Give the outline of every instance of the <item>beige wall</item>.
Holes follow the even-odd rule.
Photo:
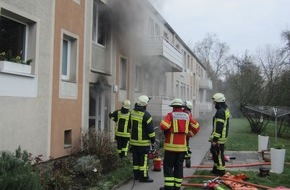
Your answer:
[[[79,5],[76,1],[68,0],[62,0],[60,1],[56,1],[55,10],[55,21],[54,54],[53,77],[52,102],[52,111],[51,134],[51,157],[55,158],[67,155],[75,151],[80,149],[80,145],[82,122],[82,109],[83,75],[83,58],[84,36],[84,24],[85,4],[85,0],[81,0]],[[60,97],[61,69],[61,54],[62,32],[64,30],[78,37],[78,45],[77,78],[76,87],[77,93],[76,97],[70,98]],[[64,148],[64,130],[72,130],[72,146],[70,147]]]

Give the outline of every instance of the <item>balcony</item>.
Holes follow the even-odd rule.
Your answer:
[[[212,81],[209,79],[201,79],[199,85],[200,88],[203,89],[210,89],[211,91],[212,87]]]
[[[171,43],[161,36],[162,37],[153,37],[149,39],[145,39],[144,51],[146,56],[153,56],[155,61],[157,56],[159,62],[164,67],[170,72],[175,72],[182,71],[183,69],[182,55]]]

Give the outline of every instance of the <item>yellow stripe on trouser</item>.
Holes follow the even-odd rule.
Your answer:
[[[123,151],[125,156],[127,156],[128,152],[129,142],[127,142],[127,144],[125,148],[122,148],[122,152]]]
[[[165,177],[165,179],[164,177],[165,181],[164,185],[170,187],[174,187],[174,177]]]
[[[140,168],[140,172],[143,172],[143,176],[146,177],[147,177],[148,172],[148,168],[147,161],[148,163],[147,157],[148,159],[148,154],[145,154],[144,157],[144,161],[143,166],[140,166],[139,170]]]
[[[182,183],[182,180],[184,179],[180,178],[174,178],[175,183],[175,187],[176,187],[180,188]]]
[[[220,170],[225,170],[225,166],[223,166],[222,158],[220,149],[218,155],[218,160],[217,169]]]

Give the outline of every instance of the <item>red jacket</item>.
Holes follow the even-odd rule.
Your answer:
[[[190,115],[184,112],[182,108],[173,108],[173,111],[167,114],[160,124],[160,128],[164,131],[165,137],[164,145],[164,149],[168,151],[181,152],[187,151],[187,148],[186,137],[189,133],[193,134],[191,136],[197,134],[200,128],[200,127],[197,122],[193,119],[192,115]]]

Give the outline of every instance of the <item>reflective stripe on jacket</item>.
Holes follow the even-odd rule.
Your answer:
[[[123,137],[130,137],[129,129],[128,128],[128,124],[130,113],[131,112],[125,113],[120,112],[122,111],[118,111],[117,121],[116,126],[116,130],[115,132],[116,136]]]
[[[179,152],[187,151],[186,136],[188,134],[189,130],[194,134],[198,133],[199,127],[200,126],[196,126],[192,117],[183,111],[182,108],[173,108],[173,112],[168,113],[162,121],[161,120],[160,126],[161,130],[163,130],[165,135],[164,148],[165,150]]]
[[[150,146],[150,144],[155,142],[155,133],[153,125],[153,121],[151,115],[145,110],[143,111],[135,110],[136,109],[132,110],[130,116],[130,120],[129,124],[131,132],[130,144],[136,146]]]
[[[213,118],[213,130],[211,134],[210,139],[212,141],[217,142],[220,144],[225,144],[227,140],[229,125],[229,121],[230,113],[228,109],[219,108]]]

